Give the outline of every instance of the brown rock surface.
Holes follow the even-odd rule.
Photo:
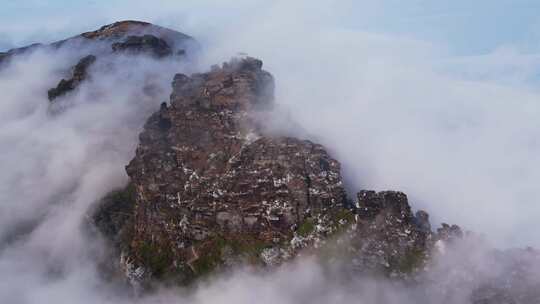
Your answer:
[[[170,107],[163,103],[161,110],[149,119],[142,134],[136,156],[126,168],[137,192],[132,253],[135,263],[155,273],[155,269],[141,253],[148,247],[166,252],[167,271],[188,269],[195,274],[228,261],[220,254],[211,250],[225,250],[229,247],[245,247],[247,251],[253,250],[247,258],[260,259],[263,250],[278,250],[288,247],[296,229],[307,219],[342,208],[345,198],[340,175],[340,164],[328,155],[322,146],[293,138],[265,136],[252,116],[254,112],[266,110],[272,104],[273,90],[273,77],[262,69],[262,62],[252,58],[231,61],[208,73],[190,76],[175,75]],[[205,265],[197,265],[206,258]]]
[[[96,57],[92,55],[88,55],[80,59],[78,63],[72,68],[72,77],[68,79],[63,79],[58,83],[57,87],[53,88],[48,91],[48,99],[51,101],[77,88],[81,82],[85,80],[88,76],[88,68],[96,61]]]

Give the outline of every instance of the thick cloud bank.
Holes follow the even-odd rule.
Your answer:
[[[146,6],[135,0],[132,6],[117,2],[108,10],[96,15],[95,26],[125,18],[138,18],[183,30],[199,39],[207,49],[200,68],[225,60],[239,52],[245,52],[262,59],[277,81],[276,101],[312,138],[325,144],[342,162],[350,191],[366,188],[402,190],[408,194],[414,207],[428,210],[436,220],[453,222],[480,233],[502,246],[527,245],[540,246],[537,233],[540,229],[540,195],[536,189],[540,174],[540,94],[534,86],[540,61],[537,54],[524,54],[512,47],[500,48],[484,56],[459,57],[450,55],[445,47],[405,36],[364,30],[340,23],[348,5],[340,5],[334,10],[331,2],[312,3],[279,1],[272,4],[189,4],[181,8],[176,1]],[[105,283],[96,269],[95,260],[104,251],[99,241],[83,233],[82,226],[93,203],[107,192],[126,183],[124,165],[132,158],[142,123],[167,98],[173,73],[186,70],[184,66],[150,60],[122,59],[116,72],[94,67],[92,80],[64,100],[65,107],[59,116],[49,111],[46,90],[55,86],[65,70],[79,59],[70,49],[55,53],[39,52],[19,60],[0,72],[0,164],[0,297],[4,303],[130,303],[134,300],[127,291]],[[495,263],[486,262],[485,247],[466,245],[438,261],[429,274],[434,284],[412,289],[370,279],[340,281],[315,261],[309,260],[266,274],[243,270],[212,280],[193,291],[166,290],[136,301],[150,303],[350,303],[466,303],[477,278],[484,279],[500,272]],[[151,97],[143,92],[149,71],[157,71],[150,76],[158,86]],[[357,13],[359,18],[373,19],[369,12],[379,8],[371,3]],[[459,290],[449,294],[436,289],[438,283],[443,290]],[[473,276],[467,271],[476,267]]]

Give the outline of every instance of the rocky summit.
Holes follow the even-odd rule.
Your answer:
[[[334,250],[358,272],[383,273],[404,277],[420,269],[435,239],[425,211],[413,215],[406,196],[399,192],[385,192],[361,191],[355,202],[347,198],[341,175],[341,165],[321,145],[305,140],[268,134],[258,118],[273,108],[274,78],[262,68],[262,61],[247,57],[232,60],[206,73],[189,75],[178,74],[173,78],[170,102],[164,104],[146,122],[135,157],[125,168],[131,180],[129,186],[114,197],[110,195],[97,213],[96,222],[115,241],[121,260],[121,267],[133,284],[147,283],[157,279],[171,279],[182,284],[188,283],[199,276],[241,264],[275,266],[303,254],[317,253],[322,250]],[[130,216],[114,219],[106,215],[124,205],[122,213]],[[347,244],[338,250],[339,244]]]
[[[138,267],[142,267],[147,275],[179,273],[188,277],[196,276],[223,265],[248,261],[252,263],[270,264],[293,256],[290,244],[296,230],[309,220],[316,219],[327,222],[334,213],[343,208],[345,196],[340,174],[340,165],[318,144],[293,138],[267,136],[253,115],[257,112],[269,110],[272,106],[274,81],[272,76],[262,69],[262,61],[251,58],[244,58],[226,63],[208,73],[189,76],[178,74],[174,78],[170,103],[162,105],[160,110],[151,116],[140,136],[140,143],[135,156],[126,169],[136,192],[132,239],[130,248],[129,261]],[[167,261],[166,268],[144,255],[148,251],[156,252]]]
[[[114,192],[105,198],[93,220],[115,248],[115,268],[134,286],[146,288],[157,282],[178,285],[189,284],[202,276],[225,271],[239,265],[271,268],[306,255],[318,257],[324,265],[339,265],[342,275],[380,277],[410,284],[423,284],[440,292],[438,297],[451,293],[452,287],[431,277],[434,258],[464,238],[464,233],[459,226],[444,224],[433,232],[428,213],[421,210],[414,213],[405,194],[397,191],[359,191],[354,200],[348,197],[344,188],[340,163],[321,145],[310,141],[267,133],[262,117],[273,108],[274,78],[262,68],[262,61],[249,57],[233,59],[204,73],[190,75],[178,74],[174,76],[170,98],[146,121],[134,158],[125,168],[131,180],[126,189]],[[537,299],[527,267],[534,265],[537,254],[502,254],[492,251],[487,256],[519,272],[508,287],[502,273],[480,279],[474,264],[461,275],[469,280],[478,279],[482,284],[468,286],[470,303],[519,303],[515,298]]]

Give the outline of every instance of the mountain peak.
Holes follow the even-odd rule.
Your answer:
[[[128,20],[123,20],[125,21],[120,21],[109,24],[103,26],[97,30],[83,33],[81,35],[87,38],[98,38],[109,37],[121,34],[125,34],[134,30],[155,26],[150,23],[142,21]]]
[[[190,36],[178,31],[156,25],[147,22],[130,20],[116,22],[103,26],[96,30],[87,32],[62,40],[47,44],[36,43],[26,46],[9,50],[5,52],[0,52],[0,66],[8,63],[14,58],[24,54],[28,54],[41,49],[58,49],[64,47],[70,47],[73,49],[83,49],[97,45],[97,43],[103,43],[112,45],[116,44],[118,50],[126,50],[126,49],[139,51],[155,50],[157,45],[161,50],[153,53],[162,57],[162,55],[168,55],[169,51],[163,52],[163,49],[171,49],[170,54],[192,54],[198,52],[199,46],[195,39]],[[88,55],[90,54],[81,54],[81,58]]]

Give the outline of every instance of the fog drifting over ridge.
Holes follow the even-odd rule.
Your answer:
[[[203,43],[205,49],[199,70],[243,52],[261,58],[276,80],[276,102],[316,140],[324,144],[341,161],[350,192],[365,188],[402,190],[408,194],[413,207],[429,210],[434,222],[446,221],[483,234],[503,247],[531,245],[540,247],[537,235],[540,213],[535,182],[540,179],[539,138],[539,92],[533,85],[539,62],[537,54],[523,54],[508,46],[485,56],[467,57],[452,56],[441,46],[399,35],[356,30],[339,26],[340,12],[332,13],[330,1],[307,11],[305,3],[294,4],[277,2],[256,10],[254,4],[218,5],[205,13],[206,3],[188,8],[165,1],[162,7],[118,7],[95,17],[99,25],[122,19],[143,19],[190,34]],[[47,111],[46,90],[58,83],[58,71],[78,60],[68,51],[58,54],[37,53],[0,72],[0,89],[3,93],[0,109],[0,164],[0,240],[10,239],[0,245],[0,297],[8,303],[78,303],[129,303],[132,299],[102,281],[94,268],[94,259],[102,250],[99,242],[82,236],[80,225],[92,203],[108,191],[126,182],[124,166],[132,158],[140,128],[148,116],[167,96],[172,75],[185,67],[145,61],[126,62],[127,74],[108,74],[95,70],[94,81],[69,98],[75,104],[61,115],[52,118]],[[229,277],[215,279],[188,296],[179,297],[179,291],[167,290],[139,301],[146,303],[160,303],[173,300],[179,303],[245,303],[260,301],[288,303],[308,302],[315,303],[362,301],[366,303],[421,303],[418,293],[371,280],[336,286],[317,264],[309,260],[264,276],[241,270]],[[148,99],[133,93],[133,88],[145,85],[138,70],[162,68],[157,80],[162,87],[160,98]],[[14,230],[37,218],[40,223],[31,234],[13,239]],[[224,6],[226,14],[214,19],[218,27],[205,24]],[[459,298],[444,303],[462,303],[467,295],[465,291]],[[101,96],[95,92],[108,92]]]
[[[509,46],[484,56],[468,57],[452,56],[441,46],[396,35],[350,30],[335,25],[340,23],[323,11],[302,15],[301,5],[291,8],[282,4],[250,16],[250,20],[258,20],[247,29],[234,28],[218,37],[217,42],[210,49],[209,64],[240,50],[264,59],[266,68],[275,75],[277,83],[277,102],[285,106],[296,121],[330,149],[342,163],[351,192],[363,188],[402,190],[410,196],[412,207],[426,209],[436,222],[445,221],[460,224],[465,228],[484,234],[500,246],[521,246],[538,244],[537,229],[540,207],[535,183],[540,177],[538,102],[540,95],[534,84],[539,65],[538,54],[525,55]],[[273,19],[278,14],[279,21]]]
[[[254,9],[254,5],[218,5],[212,9],[208,2],[194,6],[193,10],[179,8],[169,3],[161,9],[149,10],[165,24],[191,33],[205,44],[206,52],[202,67],[223,61],[241,51],[262,58],[266,68],[274,74],[277,84],[277,103],[290,111],[290,115],[316,139],[326,145],[342,163],[351,192],[364,188],[402,190],[408,194],[414,208],[427,209],[435,222],[443,221],[460,224],[465,228],[484,234],[500,246],[521,246],[538,244],[537,229],[540,212],[536,182],[540,177],[538,104],[537,73],[540,62],[536,53],[523,53],[516,47],[505,44],[486,55],[468,56],[452,55],[446,45],[415,39],[410,36],[360,30],[341,25],[348,5],[323,1],[311,6],[301,3],[274,2]],[[376,5],[366,0],[366,11],[358,11],[358,18],[374,19],[370,7],[377,11]],[[219,26],[200,25],[204,19],[215,15],[219,8],[230,15],[216,15],[215,21]],[[170,16],[178,11],[183,18],[178,20]],[[206,16],[203,8],[210,8]]]
[[[204,1],[182,5],[164,0],[159,7],[139,1],[128,7],[120,0],[95,16],[104,23],[121,19],[140,18],[192,34],[201,42],[205,50],[200,69],[224,61],[241,52],[261,58],[266,67],[276,78],[276,100],[314,139],[326,145],[342,163],[350,192],[365,188],[402,190],[407,193],[414,208],[427,209],[435,223],[444,222],[456,223],[469,230],[484,234],[498,245],[503,247],[536,245],[540,205],[535,183],[540,177],[538,105],[539,95],[538,86],[539,54],[505,42],[485,54],[460,56],[453,53],[450,42],[415,39],[414,28],[408,33],[406,27],[398,33],[367,29],[386,23],[385,18],[394,18],[399,11],[404,12],[402,18],[415,18],[421,4],[415,1],[408,6],[387,1],[338,2],[328,1],[290,3],[282,0],[270,3],[242,1],[235,4],[212,1]],[[482,11],[475,7],[472,11],[481,20],[492,10]],[[354,27],[351,23],[352,16],[363,26]],[[506,1],[497,6],[504,9]]]

